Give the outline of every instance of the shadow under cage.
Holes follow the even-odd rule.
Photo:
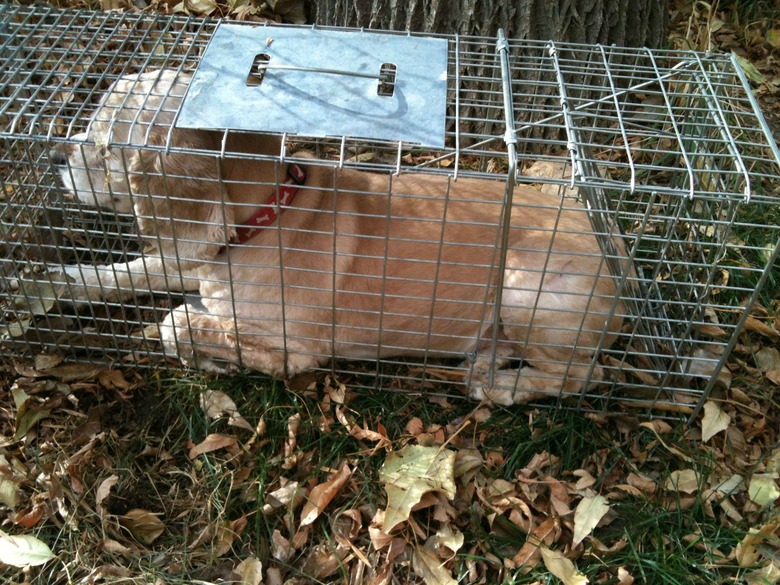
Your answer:
[[[319,369],[353,386],[473,396],[503,403],[531,402],[602,412],[694,413],[722,379],[724,363],[777,259],[780,217],[776,183],[780,154],[736,61],[723,55],[440,35],[427,36],[330,28],[239,24],[146,14],[96,13],[4,5],[0,10],[0,101],[2,208],[0,227],[0,339],[6,359],[60,352],[67,360],[155,367],[185,365],[217,372],[251,370],[288,378]]]

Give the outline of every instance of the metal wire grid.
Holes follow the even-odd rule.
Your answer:
[[[580,394],[579,408],[609,411],[631,402],[665,410],[692,411],[710,389],[747,313],[744,307],[769,274],[778,252],[777,226],[756,218],[756,207],[776,214],[777,198],[760,190],[777,171],[778,152],[737,67],[729,57],[513,41],[509,46],[519,182],[574,188],[590,207],[594,228],[626,304],[627,319],[618,341],[610,347],[599,347],[601,366],[608,371],[607,382]],[[17,276],[20,259],[33,264],[72,261],[105,263],[138,256],[119,220],[69,203],[66,214],[80,220],[48,230],[35,229],[60,196],[46,156],[49,143],[81,132],[103,91],[121,74],[155,68],[193,69],[215,27],[212,21],[144,15],[95,14],[3,7],[0,116],[6,147],[2,162],[6,202],[0,235],[7,252],[2,274],[7,283]],[[504,100],[500,59],[493,39],[451,37],[448,148],[420,153],[404,144],[361,141],[347,137],[328,141],[283,136],[278,161],[290,160],[299,143],[315,148],[321,158],[307,164],[410,173],[419,172],[468,177],[504,177],[510,165],[504,149]],[[153,326],[178,299],[138,296],[133,303],[91,304],[88,317],[47,312],[46,290],[37,288],[39,314],[20,320],[13,306],[4,307],[11,318],[6,343],[16,355],[67,348],[75,359],[116,359],[139,363],[162,357]],[[461,384],[464,373],[451,362],[438,362],[440,355],[424,352],[419,361],[384,357],[378,348],[368,348],[364,364],[335,364],[326,368],[368,386],[451,392],[449,383]],[[529,176],[522,173],[538,160],[555,163],[555,175]],[[620,233],[636,275],[626,272],[612,241]],[[428,261],[434,292],[442,257]],[[760,243],[750,244],[738,235],[743,231],[761,231]],[[716,316],[725,335],[704,334]],[[537,210],[519,199],[512,204],[532,214]],[[479,282],[488,295],[493,283]],[[495,256],[483,266],[495,270]],[[439,232],[426,243],[438,243]]]

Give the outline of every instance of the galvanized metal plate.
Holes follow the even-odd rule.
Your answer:
[[[182,128],[243,130],[286,133],[309,136],[343,136],[409,142],[434,147],[444,147],[447,85],[447,39],[354,31],[343,31],[229,24],[220,24],[206,50],[181,107],[176,126]],[[378,76],[383,65],[396,65],[393,95],[379,95],[378,79],[310,70],[319,69]],[[249,84],[257,59],[261,54],[270,66],[264,73],[259,85]]]

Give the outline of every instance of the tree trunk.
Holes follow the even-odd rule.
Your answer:
[[[503,28],[508,38],[563,41],[579,43],[597,43],[605,45],[663,47],[667,38],[667,0],[400,0],[309,0],[309,20],[321,25],[359,27],[422,32],[447,33],[495,37],[498,28]]]

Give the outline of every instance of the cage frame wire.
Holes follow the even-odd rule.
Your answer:
[[[712,375],[683,402],[662,396],[684,391],[675,380],[693,380],[694,353],[701,341],[694,330],[705,322],[704,311],[727,311],[733,306],[710,301],[717,284],[716,266],[736,246],[727,238],[739,221],[735,209],[748,204],[778,205],[775,197],[754,193],[754,181],[770,181],[769,172],[753,170],[762,165],[780,167],[780,153],[736,58],[707,53],[641,50],[551,42],[508,40],[500,30],[498,38],[428,35],[449,40],[448,138],[453,146],[432,150],[427,160],[404,161],[413,145],[392,141],[367,144],[387,157],[365,162],[349,155],[362,141],[345,135],[315,147],[335,148],[335,159],[318,158],[314,164],[330,169],[334,177],[344,168],[388,173],[387,212],[389,218],[393,177],[419,172],[446,175],[445,215],[451,185],[461,177],[505,177],[504,202],[491,274],[505,273],[511,216],[516,185],[531,184],[578,191],[576,195],[585,205],[605,262],[621,294],[612,298],[611,314],[624,302],[631,332],[621,336],[622,352],[609,348],[603,329],[589,368],[592,374],[600,353],[617,355],[621,364],[609,366],[616,376],[624,375],[630,344],[639,343],[647,375],[661,374],[653,396],[627,397],[617,393],[614,379],[604,395],[604,404],[635,404],[650,414],[684,412],[692,421],[717,383],[721,371],[780,252],[778,235],[763,267],[748,267],[746,273],[761,272],[752,289],[733,287],[738,293],[749,294],[727,341],[713,344],[721,353],[710,359]],[[0,178],[5,187],[34,190],[47,183],[46,192],[58,189],[42,155],[33,153],[51,143],[68,142],[95,107],[96,95],[131,65],[133,70],[172,66],[181,72],[197,62],[217,24],[207,19],[141,14],[105,14],[5,6],[0,9],[0,119],[3,123],[0,138],[31,160],[29,169],[8,154],[0,163],[12,172]],[[429,392],[433,357],[426,348],[418,363],[420,374],[385,371],[405,365],[406,359],[383,358],[377,346],[369,387],[385,389],[407,384]],[[53,67],[31,69],[21,54],[34,55],[46,46],[46,26],[71,40],[67,48],[59,47]],[[658,144],[676,138],[686,177],[666,184],[641,183],[640,175],[674,173],[674,165],[657,163],[671,152]],[[688,248],[702,257],[692,264],[707,277],[704,283],[660,279],[667,265],[678,268]],[[761,137],[765,155],[745,159],[742,148],[750,139],[735,136],[727,117],[741,115],[748,119],[737,131]],[[280,184],[280,165],[298,161],[294,148],[303,137],[282,135],[274,160],[275,184]],[[578,94],[588,88],[587,60],[602,61],[604,94],[594,100]],[[564,158],[570,175],[525,175],[529,161],[559,162]],[[678,115],[687,111],[707,116],[697,143],[688,126],[678,128]],[[599,390],[589,393],[589,373],[574,408],[598,412]],[[645,89],[662,100],[646,112],[626,97]],[[489,301],[490,281],[486,284],[481,319],[503,300],[503,280],[497,277],[495,301]],[[229,150],[230,130],[224,130],[215,158],[221,160],[242,155]],[[13,248],[13,221],[0,224],[0,244]],[[173,122],[164,145],[144,145],[158,155],[172,153]],[[144,308],[112,303],[127,323]],[[86,41],[88,65],[72,65],[74,51]],[[7,31],[14,26],[39,43],[31,48]],[[33,202],[11,208],[23,225],[24,214],[38,211]],[[703,228],[724,234],[713,246],[696,231]],[[644,256],[646,242],[662,245],[658,260]],[[110,315],[105,320],[114,344],[123,337]],[[531,93],[526,92],[524,73],[536,73],[537,82]],[[36,345],[27,340],[15,346],[19,355],[28,355]],[[138,359],[137,351],[115,347],[116,357]],[[333,362],[322,369],[334,375],[352,372]],[[656,236],[654,221],[669,220],[666,235]],[[615,238],[627,238],[631,244],[623,255],[615,247]],[[688,323],[666,312],[691,308]],[[88,42],[73,33],[76,22],[92,35]],[[621,139],[626,163],[598,152],[619,152]],[[432,285],[435,297],[441,261],[441,244]],[[623,384],[629,389],[653,389],[641,380]],[[489,340],[492,356],[497,355],[498,327]],[[286,355],[287,325],[283,295],[281,307]],[[496,174],[487,168],[498,159],[507,165]],[[623,257],[640,272],[633,276],[621,263]],[[497,362],[491,359],[488,376],[492,386]],[[654,117],[671,123],[671,129],[655,126]],[[529,144],[547,146],[548,152],[529,151]],[[98,228],[115,224],[98,214]],[[380,339],[385,300],[383,292],[379,321]],[[504,123],[503,135],[493,134],[492,127]],[[331,309],[336,311],[336,291],[332,286]],[[702,295],[682,290],[700,285]],[[386,270],[389,232],[384,234]],[[88,241],[81,253],[95,255]],[[85,339],[85,351],[100,351]],[[108,60],[97,74],[94,62]],[[554,405],[567,406],[559,392]],[[496,309],[491,317],[497,326],[501,315]],[[680,224],[689,234],[673,235]],[[46,311],[42,318],[47,324],[54,318]],[[62,117],[67,122],[64,131],[56,122]],[[678,57],[677,65],[658,64]],[[743,181],[739,194],[730,185]],[[617,128],[602,123],[617,118]],[[705,218],[699,225],[696,204]],[[559,110],[550,109],[557,94]],[[218,179],[223,198],[227,185]],[[665,297],[665,287],[678,296]],[[431,320],[426,339],[434,334]],[[611,176],[615,169],[628,177]],[[446,228],[441,221],[440,244]],[[407,37],[414,33],[386,32]],[[27,91],[31,98],[18,105]],[[585,55],[583,66],[575,56]],[[503,159],[497,154],[503,141]],[[336,358],[335,341],[330,358]],[[732,170],[719,165],[725,160]]]

